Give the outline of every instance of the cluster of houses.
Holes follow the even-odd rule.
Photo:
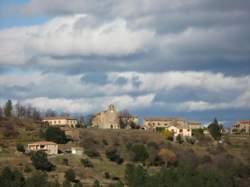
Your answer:
[[[158,118],[154,117],[150,118],[144,118],[144,122],[143,125],[139,125],[139,120],[137,116],[129,115],[120,115],[117,111],[114,105],[110,104],[106,110],[95,114],[91,120],[91,128],[110,129],[127,129],[131,128],[131,124],[137,125],[141,129],[148,131],[156,131],[162,129],[166,129],[173,133],[174,138],[179,135],[183,137],[192,137],[192,130],[197,129],[201,129],[205,127],[199,122],[190,121],[180,118]],[[78,123],[77,119],[70,117],[64,116],[59,117],[48,117],[43,119],[43,122],[51,126],[56,126],[61,128],[65,133],[67,137],[73,140],[79,140],[79,131],[76,127]],[[32,143],[27,146],[28,151],[34,151],[43,150],[49,154],[58,154],[58,145],[53,142],[42,141]],[[250,131],[250,121],[239,121],[233,126],[232,131],[237,131],[249,133]],[[74,154],[79,154],[82,152],[82,148],[77,147],[73,147],[71,151],[73,155]]]

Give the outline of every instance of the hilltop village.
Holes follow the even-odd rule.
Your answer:
[[[163,168],[175,168],[186,173],[187,179],[206,181],[205,168],[209,167],[215,174],[210,179],[220,186],[227,184],[231,186],[248,186],[250,179],[248,174],[250,154],[248,147],[250,147],[250,121],[244,120],[239,121],[228,131],[215,119],[207,126],[195,121],[191,121],[178,117],[144,117],[142,125],[138,116],[131,114],[127,111],[119,112],[113,103],[104,110],[93,115],[87,120],[80,120],[69,115],[56,115],[52,112],[41,118],[36,109],[19,105],[15,107],[15,114],[8,100],[0,115],[0,180],[6,181],[2,176],[7,172],[15,176],[15,172],[21,172],[23,185],[30,181],[36,181],[53,186],[61,186],[65,187],[72,186],[124,186],[139,187],[152,182],[152,186],[156,186],[153,182],[155,176],[160,180],[166,180],[159,177]],[[15,177],[10,181],[21,182],[19,178]],[[183,175],[178,173],[166,173],[166,175]],[[227,166],[231,168],[230,175],[226,172]],[[235,171],[239,172],[241,176],[234,177]],[[177,181],[168,179],[169,185]],[[199,175],[192,172],[200,172],[205,177]],[[202,186],[210,186],[205,181]],[[143,172],[144,179],[139,181]],[[171,172],[176,170],[167,170],[163,172]],[[236,181],[240,185],[233,185]],[[181,185],[181,180],[176,182]]]

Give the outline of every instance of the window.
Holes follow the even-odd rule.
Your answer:
[[[183,129],[180,129],[179,132],[183,132]]]

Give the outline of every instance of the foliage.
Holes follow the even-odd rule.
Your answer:
[[[133,187],[137,187],[144,186],[146,183],[146,179],[148,178],[148,174],[146,170],[145,171],[141,165],[137,166],[136,166],[132,164],[128,164],[126,165],[125,174],[125,178],[128,184],[128,186]]]
[[[100,154],[97,150],[93,149],[89,148],[91,149],[86,149],[84,152],[87,156],[92,157],[99,157],[100,155]]]
[[[109,185],[108,187],[124,187],[124,184],[120,181],[116,183],[114,183]]]
[[[204,130],[202,129],[192,129],[192,136],[198,139],[198,140],[202,138],[203,136],[204,138]]]
[[[0,186],[3,187],[14,187],[23,186],[24,184],[24,178],[22,174],[18,171],[16,170],[12,170],[8,167],[7,167],[3,169],[0,176]]]
[[[176,142],[180,144],[182,144],[184,142],[183,138],[180,134],[176,136]]]
[[[25,148],[23,144],[18,143],[16,146],[17,151],[24,153],[25,152]]]
[[[8,100],[5,105],[4,109],[4,113],[6,117],[11,117],[12,115],[13,106],[12,105],[12,101],[10,100]]]
[[[48,159],[47,158],[47,154],[45,152],[41,151],[36,151],[38,152],[32,152],[31,155],[31,159],[32,163],[36,169],[46,171],[50,171],[54,169],[54,165],[50,163]]]
[[[124,161],[123,160],[120,156],[116,149],[110,149],[106,151],[106,155],[109,160],[118,163],[116,164],[120,164]]]
[[[192,144],[196,143],[195,142],[195,139],[192,137],[187,137],[185,138],[187,143]]]
[[[133,146],[129,149],[132,151],[133,155],[133,160],[136,161],[142,162],[146,160],[149,156],[149,154],[147,148],[142,144],[134,144],[136,145],[131,145]]]
[[[222,128],[219,124],[216,118],[215,118],[213,122],[208,126],[208,129],[210,133],[215,140],[220,140],[221,138],[221,128]]]
[[[81,163],[85,166],[83,167],[88,167],[93,168],[94,167],[92,163],[89,159],[81,159]]]
[[[164,148],[160,150],[159,155],[160,157],[165,163],[167,165],[171,164],[172,165],[176,163],[177,162],[177,158],[176,154],[172,151],[168,149]]]
[[[64,178],[65,176],[65,179],[71,182],[74,182],[76,177],[75,173],[73,169],[68,169],[65,173]]]
[[[62,130],[58,127],[53,127],[49,126],[46,130],[44,134],[44,136],[47,141],[51,141],[55,142],[59,144],[63,144],[67,143],[67,138],[64,131]]]
[[[166,130],[161,131],[162,136],[166,139],[172,141],[173,141],[173,138],[174,134],[170,131],[168,129],[164,129]]]
[[[3,135],[7,138],[16,138],[19,134],[15,127],[10,123],[6,123],[8,124],[4,124],[2,125],[3,129]]]
[[[95,180],[93,186],[94,187],[101,187],[100,182],[97,180]]]

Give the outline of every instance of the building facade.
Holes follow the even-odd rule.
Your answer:
[[[168,128],[169,126],[184,127],[187,129],[198,129],[203,128],[203,125],[201,123],[197,122],[190,122],[184,119],[180,118],[145,118],[144,121],[143,128],[146,130],[152,130],[154,131],[158,129],[164,128]]]
[[[92,127],[104,129],[118,129],[120,128],[119,121],[119,115],[115,108],[113,104],[112,104],[108,106],[108,109],[102,112],[97,113],[92,119],[91,121],[92,125]]]
[[[50,155],[54,154],[58,154],[58,145],[56,143],[47,141],[39,141],[41,142],[36,142],[28,144],[27,146],[27,150],[30,151],[44,151],[48,154]]]
[[[239,121],[234,124],[232,129],[231,130],[232,132],[245,133],[250,133],[250,120],[242,120],[240,121]]]
[[[44,124],[45,123],[47,123],[51,126],[53,126],[64,127],[75,128],[78,122],[77,123],[77,119],[70,117],[65,116],[61,116],[59,117],[47,117],[43,119]]]

